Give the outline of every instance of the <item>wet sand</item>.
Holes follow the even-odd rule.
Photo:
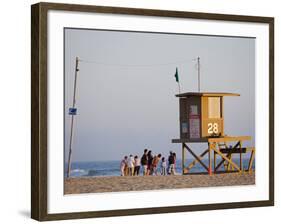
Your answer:
[[[88,177],[70,178],[65,180],[65,194],[95,193],[108,192],[133,191],[149,190],[189,188],[200,187],[228,186],[247,185],[255,185],[255,173],[245,173],[241,174],[237,173],[223,173],[221,174],[214,174],[210,176],[206,174],[186,175],[164,176],[141,176],[109,177]]]

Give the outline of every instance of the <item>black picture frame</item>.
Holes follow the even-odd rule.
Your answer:
[[[31,37],[32,41],[31,48],[31,103],[31,133],[32,137],[31,146],[31,187],[31,217],[40,221],[87,218],[117,216],[134,215],[163,213],[221,209],[269,206],[274,206],[274,18],[270,17],[247,16],[188,12],[145,9],[96,6],[49,3],[39,3],[31,6]],[[47,185],[47,156],[48,152],[47,147],[47,129],[48,125],[47,112],[48,107],[47,98],[47,79],[47,51],[48,45],[47,24],[48,26],[47,14],[49,10],[60,10],[72,12],[104,13],[146,16],[154,16],[170,18],[190,18],[206,20],[228,21],[269,24],[269,118],[269,200],[212,204],[194,205],[145,208],[120,210],[98,211],[52,214],[48,214]]]

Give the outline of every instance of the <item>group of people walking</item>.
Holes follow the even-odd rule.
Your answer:
[[[141,158],[140,158],[136,155],[137,156],[130,155],[129,157],[127,156],[124,157],[121,162],[120,167],[121,176],[136,176],[140,175],[140,168],[142,167],[143,176],[154,175],[159,175],[159,163],[161,169],[160,174],[163,175],[175,175],[176,173],[175,165],[176,163],[176,153],[170,151],[170,154],[167,162],[165,157],[162,157],[161,153],[154,156],[152,155],[152,151],[144,148],[144,152]],[[167,167],[167,163],[168,161],[168,165]]]

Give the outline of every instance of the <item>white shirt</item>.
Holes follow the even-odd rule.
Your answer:
[[[128,162],[128,166],[129,168],[133,168],[134,166],[134,159],[132,155],[130,158],[129,156]]]
[[[140,158],[136,158],[135,161],[135,166],[140,166]]]

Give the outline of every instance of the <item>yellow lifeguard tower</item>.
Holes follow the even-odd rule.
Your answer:
[[[182,143],[182,166],[183,174],[187,174],[196,163],[200,163],[205,168],[209,174],[216,173],[223,164],[225,171],[234,171],[243,172],[243,160],[242,155],[248,152],[251,153],[248,166],[247,171],[251,172],[254,157],[255,149],[254,147],[242,147],[243,141],[251,140],[251,136],[227,136],[224,131],[224,109],[223,104],[225,96],[240,96],[239,94],[231,93],[198,92],[188,92],[175,95],[179,97],[180,139],[173,139],[172,143]],[[192,149],[186,144],[191,143],[204,143],[204,142],[208,143],[208,148],[202,153],[200,155],[196,155]],[[189,165],[185,166],[186,150],[195,158]],[[240,165],[236,164],[232,159],[232,155],[239,152],[240,156]],[[209,163],[207,166],[202,160],[207,153]],[[216,165],[217,160],[217,154],[223,159]],[[212,151],[215,154],[212,161],[211,155]]]

